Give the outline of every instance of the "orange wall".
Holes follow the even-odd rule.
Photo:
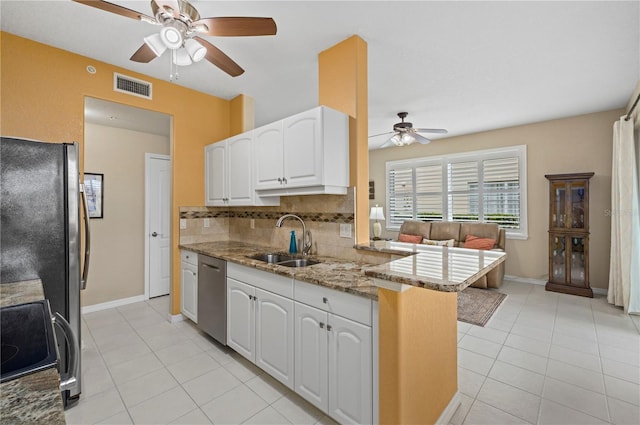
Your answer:
[[[364,243],[369,240],[368,161],[368,79],[367,46],[366,41],[355,35],[318,54],[319,70],[319,104],[329,106],[350,116],[350,185],[356,187],[355,200],[355,226],[356,243]]]
[[[173,136],[171,145],[172,165],[172,315],[180,312],[180,290],[179,255],[177,246],[179,238],[179,206],[204,204],[204,172],[203,147],[211,142],[223,139],[230,135],[230,110],[229,101],[184,88],[178,85],[139,74],[92,59],[28,40],[0,31],[1,54],[0,81],[0,132],[4,135],[54,142],[78,141],[83,159],[84,121],[84,97],[89,96],[173,115]],[[117,72],[153,83],[153,100],[148,100],[113,91],[113,72]],[[89,64],[97,69],[96,74],[90,74],[85,70]]]

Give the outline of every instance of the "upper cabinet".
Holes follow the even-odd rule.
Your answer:
[[[254,130],[253,135],[255,154],[255,189],[263,197],[286,195],[327,194],[346,194],[349,183],[349,124],[347,115],[323,106],[321,106]]]
[[[256,195],[253,185],[253,144],[252,131],[209,145],[205,147],[205,206],[239,206],[262,205],[279,205],[279,198],[262,198]]]

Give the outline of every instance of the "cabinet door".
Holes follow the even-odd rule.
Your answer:
[[[328,337],[329,407],[328,414],[342,424],[364,424],[372,422],[372,400],[373,395],[372,382],[373,378],[372,361],[372,333],[371,328],[344,318],[330,314],[329,318]]]
[[[255,174],[254,181],[256,190],[282,188],[283,168],[283,143],[282,120],[254,130],[253,134]]]
[[[283,120],[284,162],[284,176],[286,180],[286,187],[290,188],[317,185],[322,184],[322,108],[315,109],[301,113]]]
[[[181,298],[182,306],[181,310],[184,315],[196,323],[197,323],[197,266],[192,265],[182,261],[181,266]]]
[[[253,362],[255,361],[255,311],[253,299],[255,292],[254,287],[227,277],[227,345],[246,358]]]
[[[328,389],[327,336],[326,327],[328,314],[322,311],[295,301],[295,392],[326,413],[328,406]]]
[[[225,142],[219,142],[205,147],[205,204],[208,206],[223,206],[227,197],[227,181],[226,158],[226,147]]]
[[[265,291],[256,288],[256,310],[255,333],[256,338],[255,355],[255,364],[288,387],[293,389],[294,385],[293,373],[294,355],[294,310],[293,301],[272,293]]]
[[[249,132],[227,140],[228,190],[228,205],[251,205],[253,201],[252,156],[252,134]]]

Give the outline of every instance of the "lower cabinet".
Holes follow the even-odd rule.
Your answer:
[[[227,345],[251,361],[288,387],[293,389],[294,324],[293,317],[294,309],[292,300],[228,277],[227,282]]]
[[[181,310],[182,314],[197,324],[197,308],[198,282],[197,278],[198,266],[198,255],[192,252],[186,251],[181,251]]]
[[[342,424],[369,424],[373,422],[374,383],[373,364],[373,304],[369,299],[242,266],[230,262],[227,266],[227,345],[330,416]]]
[[[372,422],[372,388],[373,384],[372,367],[372,331],[370,327],[331,313],[326,312],[302,303],[295,302],[295,391],[304,398],[343,424],[349,423],[360,424]]]

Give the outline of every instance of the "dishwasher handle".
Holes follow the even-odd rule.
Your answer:
[[[203,266],[214,270],[214,271],[219,272],[221,271],[220,267],[215,266],[210,264],[204,263],[202,263]]]

